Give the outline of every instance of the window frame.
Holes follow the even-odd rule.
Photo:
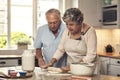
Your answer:
[[[12,48],[11,41],[11,0],[7,0],[7,25],[6,23],[7,27],[7,33],[6,37],[7,39],[7,43],[6,48],[0,48],[1,49],[12,49],[11,46]],[[37,3],[38,5],[37,1],[39,0],[33,0],[33,9],[32,13],[33,11],[32,15],[33,14],[32,18],[33,16],[33,21],[32,34],[32,38],[34,39],[36,35],[37,29]],[[59,7],[59,9],[61,13],[61,16],[65,10],[65,4],[66,0],[58,0],[60,4]]]

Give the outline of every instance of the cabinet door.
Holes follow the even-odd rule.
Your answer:
[[[120,59],[112,58],[110,58],[110,62],[108,66],[108,75],[116,76],[120,76]]]
[[[108,70],[109,58],[107,57],[100,57],[101,61],[100,73],[106,75],[107,75]]]
[[[108,75],[115,76],[119,76],[120,78],[120,66],[114,65],[109,65],[108,68]]]
[[[120,59],[110,58],[110,64],[111,64],[115,65],[120,66]]]
[[[18,66],[18,59],[0,59],[0,67],[2,67],[7,66],[5,67],[10,66]]]
[[[96,28],[100,28],[102,24],[101,22],[102,14],[102,10],[101,5],[102,7],[101,2],[101,0],[79,0],[79,6],[78,4],[79,9],[83,12],[84,16],[84,22],[85,22],[95,27]]]

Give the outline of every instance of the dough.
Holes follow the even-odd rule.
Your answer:
[[[53,73],[61,73],[63,71],[59,68],[51,67],[49,67],[47,68],[48,72]]]

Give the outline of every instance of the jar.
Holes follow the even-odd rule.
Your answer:
[[[31,50],[24,50],[23,54],[22,55],[22,70],[27,71],[33,71],[35,67],[35,56],[32,52]]]
[[[111,5],[111,0],[104,0],[104,4],[107,5]]]

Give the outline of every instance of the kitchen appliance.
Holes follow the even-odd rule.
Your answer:
[[[113,52],[113,48],[109,43],[105,48],[106,52],[111,52],[109,53]]]
[[[103,10],[103,25],[117,25],[117,20],[119,20],[119,17],[117,17],[117,5],[113,5],[113,6],[104,7]]]
[[[87,76],[92,76],[94,73],[95,68],[95,64],[93,63],[86,63],[83,62],[79,63],[74,63],[70,64],[70,72],[74,75]]]

